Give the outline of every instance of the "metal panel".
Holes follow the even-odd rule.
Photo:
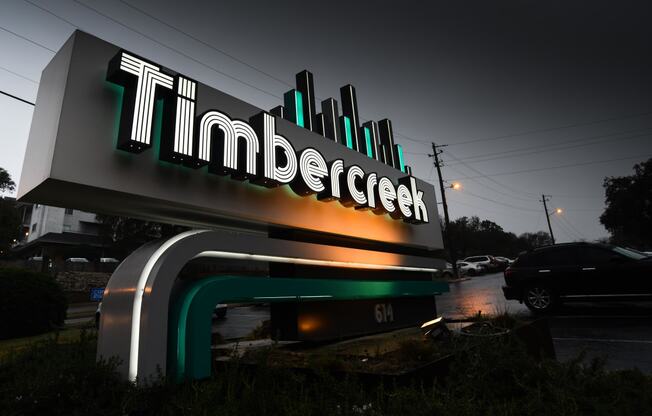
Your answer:
[[[428,224],[410,224],[390,217],[344,207],[336,202],[320,202],[313,196],[300,198],[287,185],[270,189],[208,173],[205,168],[195,170],[159,160],[157,144],[138,155],[116,150],[118,119],[120,112],[120,91],[106,80],[108,63],[120,51],[117,47],[78,30],[45,70],[41,82],[19,195],[22,200],[85,210],[202,227],[236,223],[251,228],[264,229],[271,225],[342,235],[360,239],[435,250],[443,247],[434,190],[430,184],[417,179],[418,188],[423,192],[430,219]],[[404,175],[399,171],[287,121],[276,118],[277,131],[289,139],[297,151],[309,146],[315,148],[328,160],[343,159],[345,166],[357,165],[366,171],[390,178],[395,184]],[[197,87],[197,115],[212,108],[225,112],[232,118],[247,120],[262,110],[200,83]]]

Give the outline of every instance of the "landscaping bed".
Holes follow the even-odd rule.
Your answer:
[[[114,361],[95,362],[96,340],[93,332],[80,332],[78,337],[64,340],[55,338],[43,339],[0,356],[0,413],[4,415],[231,415],[474,415],[637,415],[652,414],[652,377],[635,370],[606,372],[601,360],[585,363],[583,356],[564,364],[545,357],[534,357],[516,335],[516,325],[508,336],[480,337],[457,336],[451,339],[449,346],[454,351],[448,362],[449,372],[444,376],[428,371],[420,374],[418,367],[399,383],[387,377],[367,380],[358,373],[358,364],[352,365],[353,371],[323,371],[334,363],[385,357],[389,363],[398,359],[407,359],[408,349],[418,355],[422,348],[402,341],[411,339],[408,333],[380,342],[371,338],[325,347],[327,359],[315,358],[305,361],[301,351],[287,349],[291,353],[279,360],[273,348],[247,358],[235,357],[216,371],[210,379],[179,384],[170,383],[162,378],[147,386],[136,386],[120,378]],[[303,373],[276,364],[304,364]],[[433,358],[440,361],[446,347],[437,350]],[[381,370],[389,373],[397,368],[388,363]]]

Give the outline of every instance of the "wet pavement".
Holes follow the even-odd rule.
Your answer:
[[[547,317],[558,361],[567,361],[577,358],[580,354],[584,354],[584,363],[596,358],[605,359],[605,368],[614,370],[636,368],[647,373],[652,373],[652,302],[603,302],[599,303],[578,302],[563,305],[552,315]],[[534,317],[525,306],[517,301],[504,299],[501,288],[504,283],[502,272],[475,277],[450,284],[450,292],[437,297],[438,313],[448,319],[463,319],[472,317],[479,312],[484,315],[492,315],[504,312],[525,318]]]
[[[469,318],[480,313],[484,315],[494,315],[506,312],[514,315],[529,314],[529,310],[522,304],[514,300],[506,300],[503,295],[501,287],[505,283],[502,272],[473,277],[449,284],[450,291],[441,295],[436,298],[438,314],[450,319],[456,320]]]
[[[270,311],[268,306],[262,306],[255,305],[251,306],[245,306],[229,307],[225,319],[214,319],[212,328],[213,332],[217,332],[221,335],[223,339],[228,340],[244,338],[250,335],[252,331],[264,321],[270,319]]]

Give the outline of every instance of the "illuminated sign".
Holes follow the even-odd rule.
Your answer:
[[[263,111],[246,120],[234,119],[224,112],[214,109],[197,114],[197,82],[181,75],[172,75],[157,65],[122,50],[109,63],[108,80],[124,87],[124,94],[117,145],[119,149],[133,153],[140,153],[151,147],[156,139],[154,132],[155,100],[163,100],[163,118],[160,131],[160,159],[196,169],[207,167],[208,172],[219,175],[229,175],[234,179],[270,188],[287,185],[298,195],[305,196],[316,194],[318,200],[325,202],[338,200],[342,205],[360,210],[371,210],[377,215],[388,214],[394,219],[416,224],[429,222],[428,210],[416,182],[403,162],[402,148],[394,143],[391,122],[385,119],[378,124],[369,121],[360,128],[355,91],[351,85],[342,88],[343,114],[338,120],[337,103],[332,99],[324,100],[322,113],[314,114],[314,98],[312,76],[307,70],[297,75],[297,80],[300,90],[292,90],[285,95],[285,107],[277,107],[273,112],[282,115],[299,126],[310,130],[409,174],[395,184],[390,178],[370,172],[355,164],[346,167],[342,159],[328,160],[316,149],[310,146],[297,151],[290,141],[276,130],[276,117],[268,112]]]

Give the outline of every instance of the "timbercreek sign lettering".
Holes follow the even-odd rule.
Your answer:
[[[273,109],[263,109],[88,34],[77,30],[55,55],[42,74],[17,196],[24,201],[201,228],[226,227],[268,233],[295,231],[309,237],[340,237],[363,241],[392,252],[392,245],[430,251],[443,248],[434,186],[414,176],[405,162],[401,145],[394,142],[391,120],[360,121],[355,88],[349,84],[339,89],[338,99],[328,98],[316,103],[312,75],[308,70],[296,74],[296,84]]]
[[[206,166],[208,172],[270,188],[287,185],[299,196],[317,195],[318,200],[324,202],[339,201],[342,205],[360,210],[371,210],[377,215],[388,214],[394,219],[416,224],[429,222],[428,211],[414,177],[410,175],[400,178],[396,184],[388,177],[369,172],[357,165],[346,166],[343,159],[328,160],[316,149],[309,146],[297,152],[289,139],[276,132],[276,116],[264,111],[253,116],[247,121],[232,118],[224,112],[214,109],[197,114],[198,91],[196,82],[182,75],[173,75],[159,66],[126,51],[120,51],[109,64],[107,79],[124,87],[124,92],[117,146],[121,150],[133,153],[140,153],[152,147],[154,139],[154,116],[156,99],[163,100],[163,118],[160,131],[160,159],[165,161],[198,169]],[[401,146],[379,142],[375,123],[359,129],[361,140],[351,132],[357,131],[357,104],[353,117],[342,115],[339,133],[336,124],[326,127],[324,121],[336,118],[311,115],[311,103],[307,102],[308,111],[304,111],[304,94],[293,89],[285,107],[275,112],[288,114],[297,125],[308,129],[306,120],[316,121],[317,132],[326,136],[330,130],[332,140],[343,137],[342,143],[352,151],[363,151],[369,157],[385,162],[397,160],[400,171],[406,171]],[[312,90],[312,75],[306,71],[297,75],[308,74]],[[388,151],[396,155],[396,159],[387,157]]]

